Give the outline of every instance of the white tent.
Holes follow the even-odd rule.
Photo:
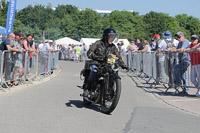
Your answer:
[[[56,45],[64,45],[66,47],[70,44],[78,45],[77,44],[79,45],[83,43],[80,43],[80,42],[67,37],[65,37],[60,39],[59,39],[55,41],[56,43]]]
[[[81,38],[80,42],[82,43],[86,43],[85,44],[88,49],[89,45],[91,45],[93,42],[94,44],[97,40],[101,40],[98,38]]]
[[[96,42],[96,41],[101,39],[99,38],[81,38],[80,42],[83,43],[85,43],[87,47],[91,44]],[[125,46],[127,47],[130,43],[128,40],[129,39],[118,39],[118,41],[119,42],[115,43],[115,45],[121,41],[123,41]]]

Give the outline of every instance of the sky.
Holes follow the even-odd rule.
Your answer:
[[[179,14],[186,14],[200,19],[200,0],[17,0],[17,9],[18,11],[28,6],[28,5],[32,5],[32,6],[40,4],[46,6],[50,3],[52,4],[52,7],[56,7],[59,5],[71,5],[75,6],[80,9],[84,9],[89,8],[89,9],[106,10],[113,10],[111,11],[118,10],[131,10],[135,11],[139,13],[139,15],[144,15],[149,12],[152,11],[166,13],[173,17]]]

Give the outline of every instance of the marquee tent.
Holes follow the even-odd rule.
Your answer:
[[[64,45],[66,48],[69,44],[73,44],[75,45],[79,44],[77,45],[83,44],[78,41],[72,39],[68,37],[64,37],[64,38],[59,39],[55,41],[56,43],[56,45]]]
[[[1,26],[0,27],[0,34],[6,34],[6,28],[5,28]]]
[[[98,40],[101,40],[98,38],[81,38],[80,42],[83,43],[85,43],[87,45],[92,45],[90,44],[94,43]]]

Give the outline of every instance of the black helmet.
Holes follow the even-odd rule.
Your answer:
[[[112,38],[111,42],[116,41],[117,43],[118,39],[118,35],[115,29],[111,28],[108,28],[104,30],[103,33],[103,41],[108,43],[110,42],[108,42],[110,38],[111,40]]]

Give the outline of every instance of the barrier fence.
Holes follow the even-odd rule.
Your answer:
[[[200,65],[200,52],[181,53],[153,52],[139,53],[133,52],[129,52],[122,55],[125,55],[121,58],[124,58],[125,62],[125,64],[133,71],[138,71],[140,75],[143,74],[145,78],[149,78],[150,79],[146,82],[150,84],[150,87],[153,87],[159,84],[166,88],[166,93],[169,89],[174,87],[175,91],[180,91],[177,89],[181,88],[184,90],[188,88],[195,88],[200,87],[198,82],[200,82],[200,67],[197,68],[199,69],[193,69],[192,74],[191,71],[191,67],[194,67],[194,63],[193,65],[191,65],[191,61],[195,62],[198,65]],[[186,56],[190,57],[190,54],[194,53],[198,54],[194,56],[193,55],[193,59],[187,60],[179,58],[180,54],[183,54],[180,56]],[[193,85],[194,81],[197,82],[195,85]],[[153,83],[149,82],[153,81]],[[182,82],[177,82],[180,81]]]
[[[0,73],[1,81],[0,79],[1,85],[0,83],[1,88],[9,88],[10,81],[11,82],[16,81],[20,82],[21,81],[29,81],[33,80],[37,77],[41,76],[42,75],[47,75],[51,74],[52,71],[58,67],[58,59],[59,51],[54,52],[52,51],[41,51],[37,53],[27,52],[21,52],[23,53],[18,52],[4,51],[0,51]]]

